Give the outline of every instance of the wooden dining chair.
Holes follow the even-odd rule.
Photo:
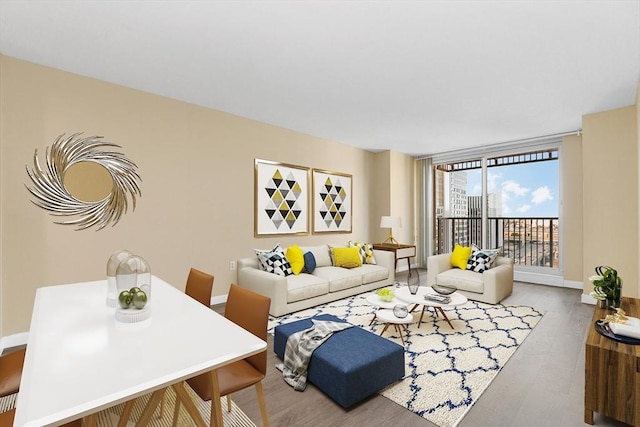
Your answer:
[[[19,392],[20,384],[26,352],[26,347],[8,352],[0,357],[0,398]],[[10,410],[0,413],[0,427],[9,427],[13,426],[15,415],[15,407]],[[82,426],[81,419],[64,425],[63,427],[78,427]]]
[[[0,398],[13,394],[18,392],[20,384],[26,351],[26,348],[24,348],[9,352],[1,356],[0,357]]]
[[[11,427],[14,425],[15,411],[15,407],[5,412],[0,413],[0,427]],[[81,419],[78,419],[65,424],[61,425],[61,427],[82,427],[83,424]]]
[[[185,293],[200,302],[207,307],[211,307],[211,297],[214,280],[214,276],[198,270],[191,268],[186,283]],[[205,401],[211,399],[211,385],[209,373],[205,373],[195,377],[187,379],[189,386]],[[176,403],[176,414],[179,409],[178,403]]]
[[[232,408],[231,394],[250,386],[255,386],[264,427],[269,427],[268,417],[262,384],[267,371],[267,350],[260,353],[221,367],[217,369],[217,373],[220,396],[227,396],[227,409],[230,413]],[[270,298],[264,296],[234,284],[231,284],[225,308],[225,317],[266,342],[267,339],[267,329],[270,305]]]

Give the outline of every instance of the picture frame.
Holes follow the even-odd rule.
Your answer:
[[[316,169],[312,169],[313,217],[313,227],[312,229],[314,234],[325,233],[350,233],[352,230],[352,175],[343,173]]]
[[[309,235],[309,181],[310,169],[306,167],[260,159],[254,159],[254,237],[278,235]]]

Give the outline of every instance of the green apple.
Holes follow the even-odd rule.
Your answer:
[[[133,294],[133,304],[136,309],[141,309],[146,305],[147,301],[147,295],[144,291],[140,290]]]
[[[134,295],[138,292],[142,290],[139,287],[135,286],[133,287],[128,291],[133,295]]]
[[[133,298],[133,296],[130,291],[124,290],[119,295],[119,305],[124,309],[129,308],[132,302]]]

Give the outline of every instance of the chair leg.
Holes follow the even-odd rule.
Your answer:
[[[261,381],[255,384],[257,396],[259,403],[261,413],[264,427],[269,427],[268,415],[263,390],[262,383]]]
[[[231,412],[232,408],[232,404],[231,395],[229,394],[226,396],[227,400],[227,408],[228,412]]]

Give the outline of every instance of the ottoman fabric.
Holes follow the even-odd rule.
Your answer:
[[[333,334],[329,339],[314,351],[309,364],[307,379],[344,408],[350,407],[403,377],[405,368],[404,361],[404,347],[356,326]],[[311,328],[313,325],[310,319],[303,319],[298,321],[277,326],[274,335],[274,350],[278,357],[283,359],[287,339],[292,334],[301,330]],[[314,317],[319,320],[344,321],[332,315],[325,314]]]

